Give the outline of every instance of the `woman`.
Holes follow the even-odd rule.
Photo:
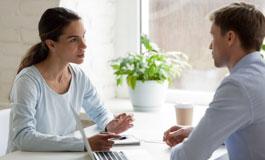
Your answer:
[[[47,9],[42,16],[38,26],[41,42],[33,46],[28,52],[21,63],[10,95],[11,107],[11,112],[10,131],[8,148],[7,152],[12,152],[17,150],[30,151],[85,151],[83,140],[73,136],[76,124],[70,108],[70,103],[74,106],[76,111],[80,113],[81,105],[89,117],[96,123],[99,128],[108,132],[103,133],[87,138],[93,150],[108,150],[112,147],[114,142],[108,139],[113,138],[120,138],[118,134],[132,127],[133,116],[122,114],[113,119],[113,115],[106,109],[98,94],[88,78],[85,75],[83,71],[69,63],[81,64],[84,59],[86,46],[84,36],[85,30],[80,17],[72,11],[61,7]]]

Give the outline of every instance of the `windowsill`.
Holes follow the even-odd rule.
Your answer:
[[[176,123],[176,118],[175,109],[174,107],[175,103],[168,102],[161,106],[160,110],[152,112],[135,112],[133,109],[133,107],[129,99],[123,98],[125,99],[112,99],[105,102],[105,106],[115,115],[117,115],[121,113],[132,113],[143,114],[147,116],[151,116],[155,115],[164,119],[171,119],[168,121],[172,122],[172,124]],[[192,105],[194,106],[193,117],[193,126],[196,126],[204,114],[208,106],[209,105]]]
[[[166,103],[162,106],[160,110],[155,112],[142,112],[144,114],[148,114],[169,115],[172,117],[173,121],[175,121],[175,112],[174,105],[177,103],[192,103],[194,107],[193,116],[193,126],[197,125],[200,120],[204,114],[207,108],[209,103],[211,102],[213,95],[214,94],[210,92],[190,91],[181,90],[173,89],[169,89],[167,94]],[[105,106],[115,115],[117,115],[121,113],[134,113],[133,107],[131,103],[129,98],[116,98],[105,101]],[[83,108],[81,110],[80,119],[84,121],[90,121],[92,120],[87,117]],[[141,112],[137,112],[137,113],[141,113]]]

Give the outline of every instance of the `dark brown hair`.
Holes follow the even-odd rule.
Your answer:
[[[219,26],[221,30],[221,34],[223,35],[228,32],[227,31],[231,30],[237,33],[240,41],[241,43],[241,47],[246,50],[255,49],[256,51],[260,51],[261,47],[262,46],[265,34],[265,18],[262,12],[253,5],[242,2],[239,3],[233,3],[227,6],[221,8],[215,11],[210,15],[210,19],[215,25]]]
[[[54,41],[58,41],[60,35],[62,35],[63,29],[71,23],[72,21],[81,19],[77,14],[70,10],[62,7],[57,7],[55,8],[51,8],[46,10],[41,17],[38,26],[39,36],[41,40],[41,42],[36,44],[30,48],[27,52],[25,56],[22,60],[18,69],[17,74],[24,68],[39,63],[47,58],[49,51],[49,50],[45,42],[48,38]]]

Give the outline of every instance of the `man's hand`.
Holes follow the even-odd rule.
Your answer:
[[[133,123],[132,125],[133,119],[133,115],[124,113],[122,114],[121,114],[116,117],[111,121],[107,124],[106,128],[108,132],[110,132],[118,134],[123,132],[127,130],[132,127],[133,127]]]
[[[185,126],[174,126],[170,128],[165,132],[164,133],[163,141],[164,141],[171,147],[175,146],[177,144],[182,142],[185,138],[189,136],[189,135],[192,131],[193,127]]]
[[[101,133],[96,135],[89,138],[88,137],[88,141],[93,152],[94,151],[109,151],[112,146],[114,145],[114,141],[111,141],[110,138],[121,138],[121,136],[114,133],[113,133],[103,132],[105,133]],[[86,151],[86,148],[85,149]]]

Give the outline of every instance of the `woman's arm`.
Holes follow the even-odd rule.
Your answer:
[[[35,117],[37,111],[36,109],[37,103],[41,103],[38,98],[40,92],[37,83],[31,77],[27,76],[22,76],[15,80],[11,95],[11,125],[12,129],[11,130],[12,146],[11,151],[17,150],[28,151],[84,151],[84,144],[82,140],[73,136],[65,136],[45,134],[40,132],[36,131],[36,127],[38,123]]]
[[[86,88],[83,100],[82,106],[84,109],[86,113],[97,125],[101,130],[105,130],[105,129],[107,125],[114,117],[112,113],[106,108],[105,108],[104,104],[100,98],[100,97],[95,88],[92,84],[88,78],[87,79],[85,87],[87,87]]]

